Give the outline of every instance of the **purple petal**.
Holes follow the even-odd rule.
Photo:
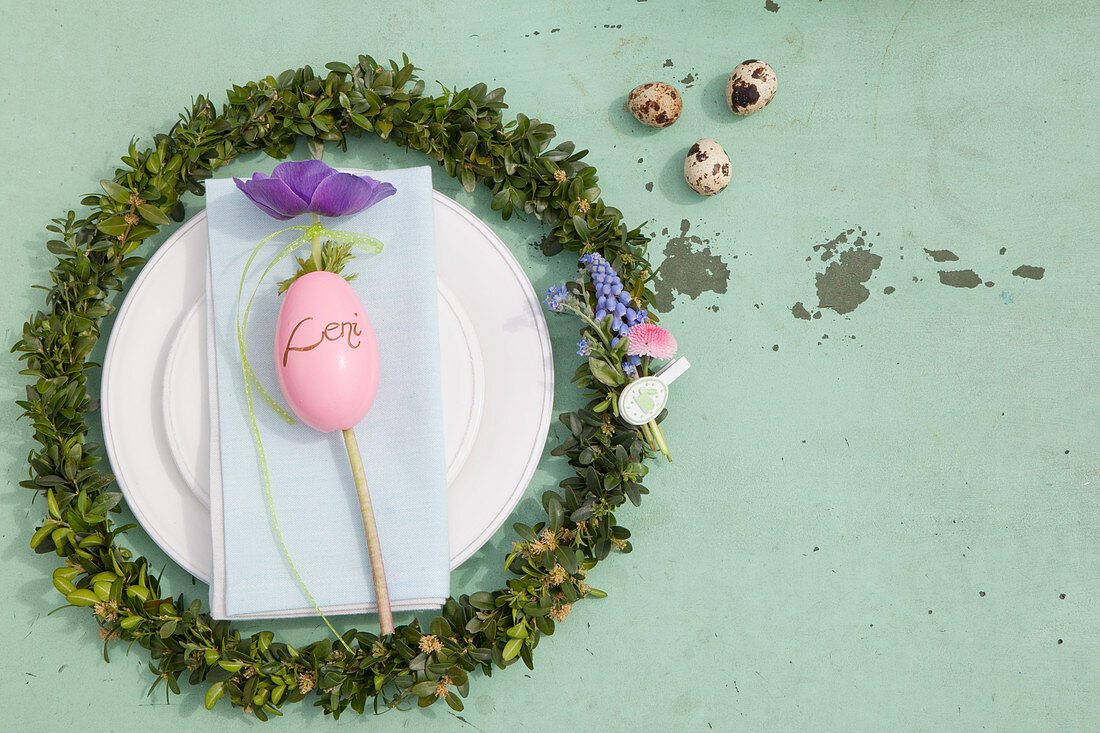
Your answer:
[[[391,184],[382,183],[368,176],[360,176],[344,173],[337,173],[325,179],[317,186],[309,205],[309,211],[325,216],[336,217],[357,213],[397,191]]]
[[[263,174],[255,174],[252,179],[245,181],[234,179],[237,186],[245,195],[264,211],[275,218],[282,220],[290,219],[308,210],[308,202],[296,194],[281,179],[273,178],[259,177]]]
[[[380,182],[368,176],[363,175],[359,177],[364,179],[375,186],[374,192],[371,199],[365,208],[372,206],[384,199],[395,194],[397,190],[393,184],[386,182]]]
[[[335,174],[336,171],[320,160],[306,160],[304,161],[289,161],[281,163],[273,169],[272,177],[282,179],[290,188],[294,192],[305,201],[310,201],[318,185],[325,179]]]

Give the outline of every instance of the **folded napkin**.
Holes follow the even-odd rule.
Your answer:
[[[438,608],[449,594],[449,548],[439,355],[432,191],[429,167],[369,173],[396,186],[396,194],[356,215],[322,220],[329,228],[367,233],[385,243],[381,254],[358,253],[345,271],[359,274],[350,284],[362,301],[375,330],[379,348],[381,380],[374,406],[356,429],[375,512],[393,609]],[[214,618],[265,618],[317,615],[280,548],[267,504],[259,459],[250,428],[236,334],[237,293],[245,263],[255,245],[275,230],[309,222],[308,214],[284,223],[267,216],[238,190],[232,179],[213,179],[206,183],[209,245],[208,313],[211,389],[211,516],[214,547],[211,600]],[[264,444],[277,519],[292,562],[325,615],[376,611],[371,571],[358,501],[341,433],[320,433],[300,422],[289,426],[257,395],[254,410]],[[280,304],[276,283],[292,274],[296,264],[288,257],[268,274],[252,305],[247,338],[249,359],[262,385],[283,405],[274,367],[274,327]],[[246,299],[271,258],[299,232],[286,232],[267,245],[251,267],[244,291]]]

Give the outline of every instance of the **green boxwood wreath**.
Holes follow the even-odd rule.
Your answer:
[[[551,227],[542,252],[599,252],[612,262],[643,308],[653,301],[645,236],[600,199],[596,172],[568,142],[550,148],[554,127],[520,114],[504,123],[504,89],[490,90],[483,84],[430,97],[406,57],[385,67],[362,55],[355,66],[331,62],[324,77],[306,67],[232,88],[220,113],[201,95],[167,133],[155,135],[153,147],[140,150],[132,143],[113,179],[100,181],[103,192],[84,197],[85,216],[70,211],[47,228],[56,235],[46,246],[57,257],[44,311],[31,316],[14,348],[33,382],[20,406],[33,423],[35,446],[29,456],[29,478],[20,485],[46,497],[48,513],[29,542],[37,553],[55,552],[65,563],[53,572],[53,584],[70,605],[90,607],[105,639],[104,657],[113,639],[135,642],[149,651],[154,682],[179,695],[181,678],[205,688],[208,709],[222,698],[263,720],[283,705],[307,699],[337,717],[342,711],[430,705],[441,699],[458,711],[469,689],[469,674],[480,668],[486,675],[521,660],[531,668],[533,648],[568,615],[574,601],[603,593],[586,585],[586,573],[613,550],[630,551],[629,534],[612,513],[628,500],[639,505],[650,451],[638,430],[615,417],[614,398],[626,379],[619,365],[581,363],[572,379],[591,399],[585,408],[559,416],[570,435],[553,453],[566,456],[576,474],[541,495],[547,520],[534,526],[513,525],[518,538],[504,564],[510,576],[504,588],[451,598],[424,630],[417,620],[384,637],[352,629],[342,636],[352,654],[328,637],[297,650],[264,631],[245,638],[230,624],[204,614],[201,603],[163,597],[148,562],[119,543],[122,535],[136,525],[115,526],[110,519],[121,498],[108,473],[98,470],[99,447],[87,442],[86,415],[98,407],[88,393],[89,374],[97,365],[86,360],[100,338],[99,320],[113,311],[107,294],[122,289],[125,273],[145,262],[131,252],[161,227],[183,220],[182,192],[204,193],[203,181],[237,156],[258,151],[283,159],[303,135],[316,156],[327,141],[346,149],[347,137],[367,132],[427,154],[472,193],[479,182],[492,190],[491,206],[505,218],[529,213]]]

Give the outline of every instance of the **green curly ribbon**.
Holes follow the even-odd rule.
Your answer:
[[[281,531],[274,504],[270,475],[262,439],[256,417],[253,389],[257,391],[268,405],[289,424],[295,424],[294,418],[264,389],[249,362],[246,347],[247,323],[253,301],[264,279],[274,267],[302,245],[322,237],[374,254],[380,253],[383,248],[383,243],[376,238],[354,232],[331,230],[316,222],[310,225],[299,225],[279,230],[266,237],[254,248],[245,264],[237,294],[236,309],[237,340],[245,386],[245,392],[251,432],[256,446],[262,473],[266,500],[275,532],[285,559],[306,596],[323,621],[349,652],[353,652],[324,614],[295,565]],[[301,231],[300,235],[282,249],[269,263],[258,280],[249,298],[242,318],[240,305],[248,272],[259,253],[274,237],[289,231]]]

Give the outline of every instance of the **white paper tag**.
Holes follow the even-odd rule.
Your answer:
[[[653,376],[641,377],[629,383],[622,391],[618,400],[619,414],[628,423],[634,425],[643,425],[655,419],[664,408],[667,401],[669,385],[689,368],[690,364],[686,358],[681,357],[668,363]]]

